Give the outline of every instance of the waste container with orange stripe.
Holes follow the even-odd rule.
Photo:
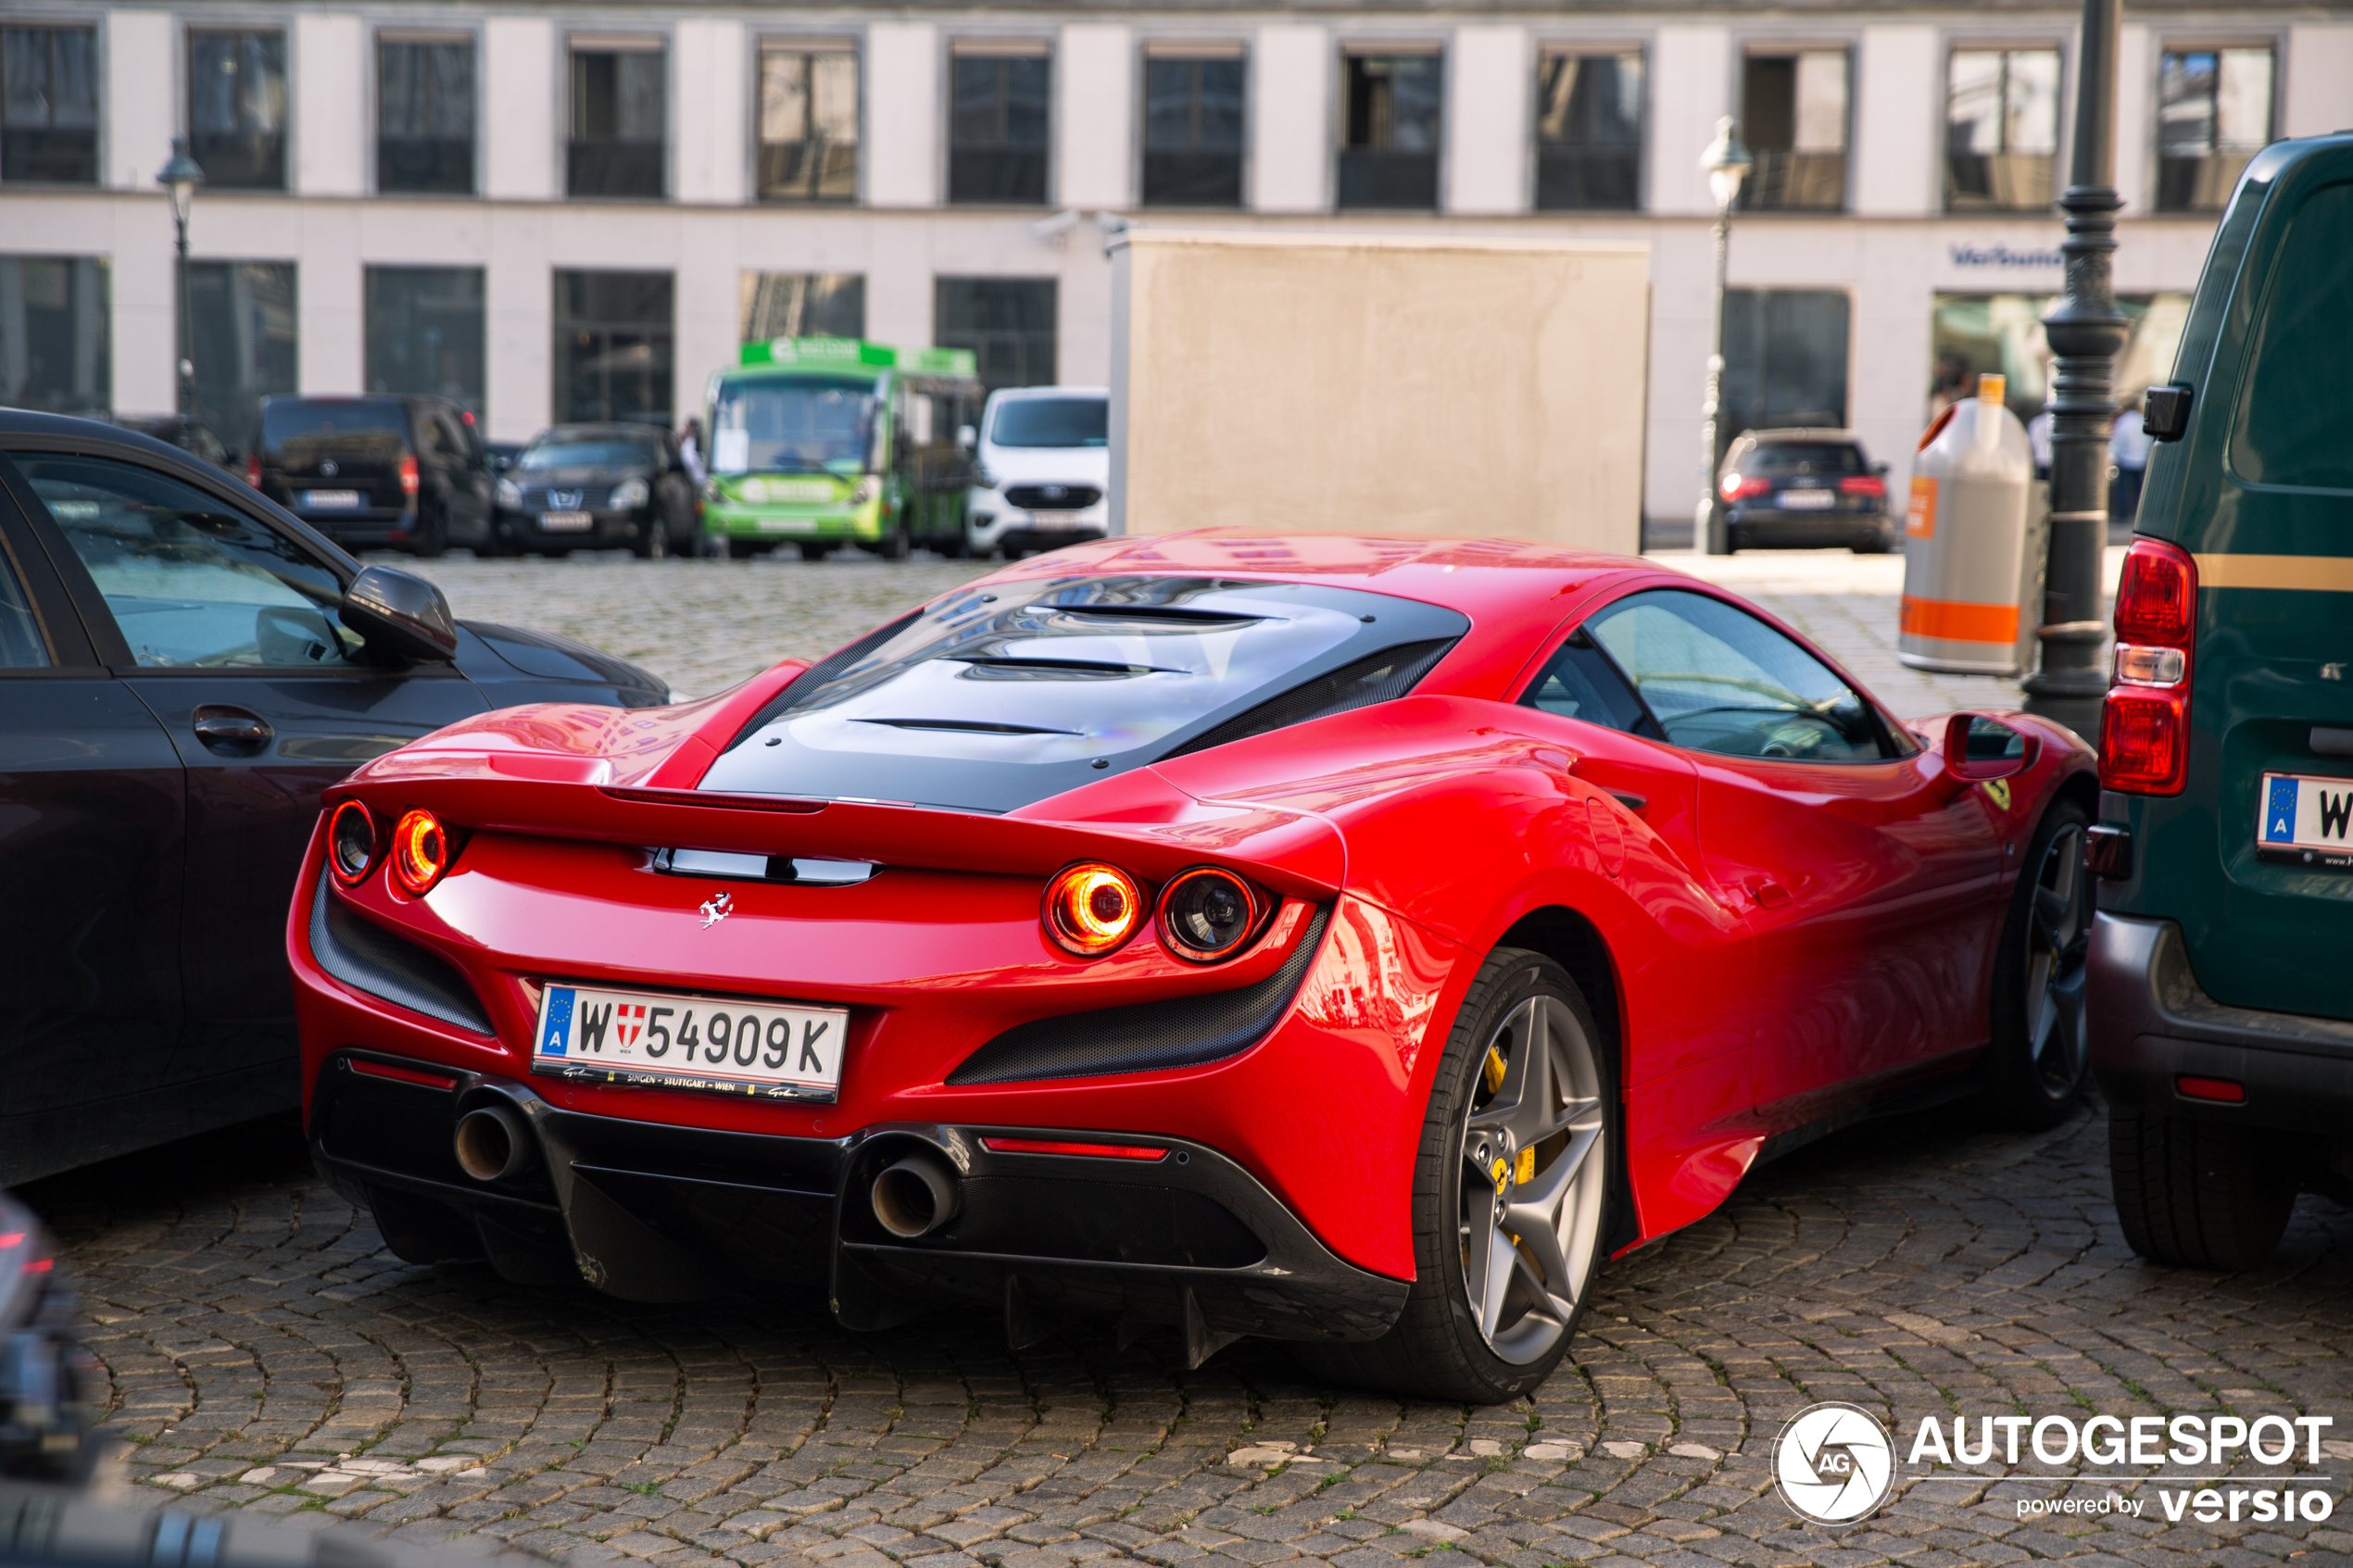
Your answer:
[[[1898,658],[1907,666],[1931,671],[2009,675],[2024,668],[2033,625],[2022,607],[2039,604],[2043,553],[2031,537],[2035,484],[2030,443],[2022,423],[2004,405],[2005,377],[1981,375],[1977,397],[1955,403],[1939,415],[1922,438],[1914,466],[1906,524],[1906,571],[1899,626]]]

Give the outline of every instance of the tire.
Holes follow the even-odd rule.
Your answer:
[[[1293,1346],[1303,1365],[1336,1381],[1438,1399],[1493,1405],[1520,1398],[1540,1385],[1566,1353],[1591,1295],[1615,1200],[1618,1103],[1614,1069],[1582,993],[1560,964],[1531,951],[1502,947],[1489,957],[1464,999],[1437,1073],[1416,1158],[1413,1196],[1416,1278],[1400,1318],[1382,1337],[1368,1342]],[[1534,1195],[1497,1211],[1489,1159],[1507,1171],[1505,1192]],[[1545,1044],[1543,1081],[1531,1085],[1532,1043]],[[1498,1304],[1482,1319],[1466,1279],[1477,1282],[1478,1299]],[[1568,1286],[1567,1302],[1554,1292],[1554,1271]],[[1516,1223],[1516,1248],[1502,1232]]]
[[[1748,537],[1744,530],[1733,526],[1726,531],[1726,551],[1727,555],[1735,554],[1750,546]]]
[[[392,1188],[371,1185],[366,1189],[371,1212],[389,1249],[406,1262],[423,1265],[481,1259],[484,1252],[472,1223],[443,1204]]]
[[[1892,540],[1883,531],[1858,541],[1850,546],[1851,552],[1856,555],[1885,555],[1892,549]]]
[[[726,552],[729,558],[737,561],[746,561],[768,552],[771,546],[761,542],[738,539],[728,539],[725,543]]]
[[[883,535],[874,546],[875,552],[881,558],[890,561],[900,561],[907,558],[911,548],[910,533],[905,524],[901,523]]]
[[[2151,1111],[2111,1109],[2108,1114],[2108,1154],[2113,1197],[2126,1241],[2134,1252],[2160,1265],[2233,1272],[2256,1268],[2271,1253],[2287,1225],[2298,1186],[2294,1169],[2266,1144],[2264,1131]]]
[[[658,516],[641,521],[629,547],[633,556],[642,559],[661,558],[666,552],[663,528]]]
[[[799,541],[798,546],[801,559],[812,562],[823,560],[830,554],[835,546],[829,542],[812,540]]]
[[[495,519],[489,527],[484,545],[477,554],[486,558],[510,558],[520,554],[519,548],[506,525]]]
[[[421,510],[417,526],[409,542],[409,552],[416,558],[428,559],[441,558],[447,547],[447,520],[436,512],[429,518]]]
[[[1982,1102],[1990,1117],[2002,1125],[2029,1130],[2048,1128],[2064,1120],[2082,1091],[2089,1067],[2083,987],[2093,910],[2093,883],[2082,861],[2088,817],[2080,803],[2066,798],[2051,804],[2035,829],[2003,924],[1992,984],[1992,1037],[1983,1071]]]
[[[963,526],[960,522],[950,533],[926,541],[930,547],[944,559],[963,559],[971,554],[969,541]]]

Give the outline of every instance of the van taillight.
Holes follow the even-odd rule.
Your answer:
[[[258,490],[262,487],[262,462],[258,455],[249,455],[246,462],[245,476],[246,482],[250,487]]]
[[[419,467],[414,456],[406,456],[401,460],[399,470],[399,481],[404,495],[413,497],[418,494],[420,483]]]
[[[2191,646],[2196,621],[2196,569],[2193,557],[2174,545],[2145,537],[2133,543],[2124,560],[2115,613],[2117,675],[2103,702],[2100,741],[2100,771],[2103,787],[2122,793],[2177,794],[2185,783],[2189,728]]]

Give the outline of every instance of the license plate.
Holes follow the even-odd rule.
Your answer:
[[[849,1014],[838,1008],[753,1004],[736,1000],[549,985],[543,995],[532,1060],[533,1073],[577,1080],[648,1085],[776,1099],[835,1100]]]
[[[760,532],[771,533],[810,533],[815,531],[817,524],[814,519],[782,517],[764,517],[757,520],[756,525]]]
[[[545,512],[540,519],[540,527],[547,532],[581,532],[589,530],[593,525],[593,519],[590,513],[582,510]]]
[[[2256,843],[2259,857],[2345,869],[2353,868],[2353,778],[2266,773],[2259,792]]]
[[[1833,506],[1835,498],[1833,492],[1824,490],[1791,490],[1782,492],[1780,497],[1780,505],[1782,509],[1793,510],[1828,509]]]
[[[308,508],[351,508],[360,507],[362,500],[359,491],[346,489],[321,490],[315,489],[303,492],[302,503]]]

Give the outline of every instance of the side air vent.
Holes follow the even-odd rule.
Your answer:
[[[355,914],[331,897],[322,877],[314,900],[309,934],[312,951],[321,967],[335,978],[360,990],[451,1025],[489,1037],[496,1033],[484,1009],[461,973],[440,957]]]
[[[1328,917],[1328,909],[1316,910],[1296,950],[1276,972],[1248,986],[1177,999],[1057,1016],[1018,1025],[980,1047],[946,1078],[949,1085],[961,1086],[1049,1079],[1114,1075],[1202,1065],[1235,1056],[1262,1041],[1290,1005],[1320,945]]]

